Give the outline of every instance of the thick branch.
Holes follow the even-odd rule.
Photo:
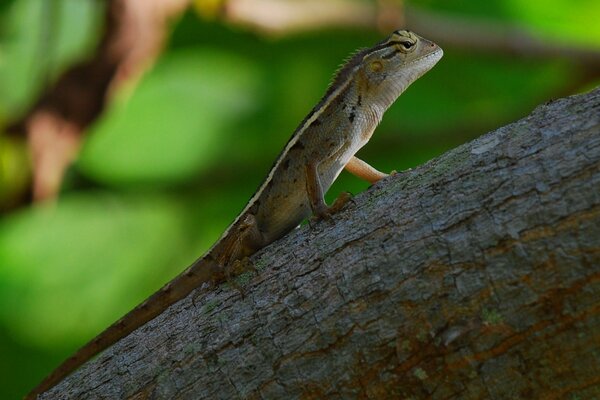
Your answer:
[[[84,367],[42,398],[80,399],[155,398],[183,399],[248,398],[430,398],[434,399],[595,398],[600,394],[600,116],[600,90],[560,100],[539,107],[529,117],[489,133],[415,169],[381,181],[331,221],[302,227],[265,249],[253,259],[261,272],[242,277],[246,296],[225,285],[207,293],[197,291]]]

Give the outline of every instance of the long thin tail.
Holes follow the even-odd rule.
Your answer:
[[[168,307],[183,298],[193,290],[203,284],[219,280],[222,269],[209,253],[195,262],[187,269],[143,302],[81,348],[77,352],[62,363],[25,397],[26,400],[36,399],[38,395],[52,388],[91,358],[115,343],[136,329],[157,316]]]

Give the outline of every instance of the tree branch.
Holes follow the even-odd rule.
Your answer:
[[[600,90],[560,100],[538,107],[530,116],[465,144],[415,169],[387,178],[356,198],[354,203],[332,220],[300,228],[263,250],[253,259],[260,273],[240,276],[246,295],[224,285],[207,293],[198,290],[82,368],[42,398],[80,399],[155,398],[183,399],[218,398],[431,398],[436,399],[597,398],[600,394],[600,146]]]

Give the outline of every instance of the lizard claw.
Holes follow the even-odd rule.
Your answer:
[[[392,176],[405,174],[413,170],[411,169],[413,168],[407,168],[407,169],[399,171],[395,170],[392,170],[389,175]]]
[[[342,205],[342,206],[346,204],[349,201],[353,202],[354,201],[354,197],[352,193],[348,192],[341,192],[336,201],[334,204],[338,202],[344,203]]]
[[[334,202],[332,206],[328,208],[328,212],[332,214],[338,212],[343,209],[348,202],[351,201],[353,202],[352,194],[348,192],[342,192]]]
[[[329,207],[324,203],[322,203],[322,204],[318,209],[314,211],[314,215],[310,220],[314,222],[318,222],[322,220],[331,220],[331,208]]]

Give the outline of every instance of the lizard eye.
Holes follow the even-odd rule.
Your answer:
[[[402,45],[404,49],[408,50],[412,48],[412,47],[416,44],[409,41],[405,41],[401,42],[401,46]]]
[[[383,68],[383,64],[379,61],[372,61],[369,65],[370,69],[374,72],[378,72],[382,70]]]

